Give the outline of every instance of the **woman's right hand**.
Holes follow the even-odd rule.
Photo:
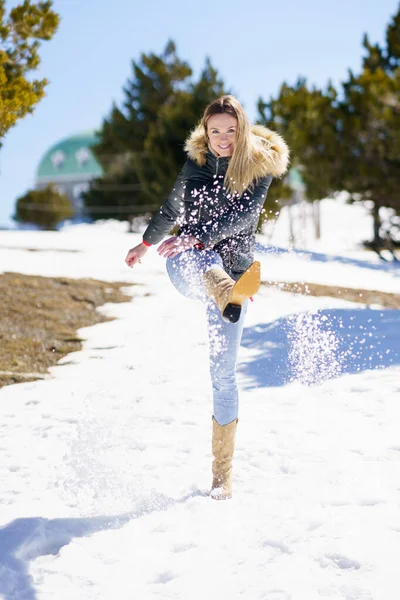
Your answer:
[[[150,246],[146,246],[144,243],[140,243],[140,244],[129,250],[125,260],[126,264],[130,267],[134,267],[136,263],[141,263],[141,259],[147,252]]]

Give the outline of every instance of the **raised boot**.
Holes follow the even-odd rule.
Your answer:
[[[243,274],[237,281],[233,279],[221,268],[213,268],[209,270],[204,274],[203,279],[207,295],[216,303],[224,319],[232,323],[235,323],[239,320],[243,303],[258,291],[260,284],[260,263],[256,260]]]
[[[213,499],[220,500],[225,500],[231,498],[232,494],[232,462],[234,450],[236,432],[238,419],[237,419],[226,425],[220,426],[213,416],[212,447],[212,451],[214,459],[212,466],[213,477],[212,486],[210,494]]]

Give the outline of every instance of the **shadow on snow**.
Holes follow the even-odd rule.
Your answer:
[[[382,262],[376,263],[370,262],[366,260],[361,260],[348,257],[332,255],[297,249],[290,249],[273,246],[264,246],[259,243],[256,243],[255,252],[266,255],[273,255],[275,256],[283,254],[295,255],[301,258],[304,258],[312,262],[332,263],[333,262],[341,264],[354,266],[373,271],[382,271],[389,272],[398,278],[400,275],[400,264],[394,261],[388,262],[380,261]]]
[[[70,543],[73,538],[85,537],[101,531],[121,528],[130,521],[139,517],[155,512],[166,510],[171,506],[183,503],[191,497],[207,495],[200,491],[195,491],[179,499],[173,499],[154,492],[149,498],[141,499],[135,509],[127,513],[116,516],[105,516],[81,518],[66,518],[48,519],[40,517],[20,518],[13,521],[0,529],[0,597],[6,600],[38,600],[29,571],[29,561],[45,555],[57,555],[61,548]]]
[[[282,386],[294,380],[309,385],[317,385],[326,380],[345,374],[353,374],[372,369],[381,369],[400,364],[400,310],[374,310],[367,308],[358,309],[325,309],[314,312],[305,312],[283,317],[271,323],[263,323],[244,330],[242,345],[254,352],[239,367],[239,373],[246,378],[242,383],[243,388]]]

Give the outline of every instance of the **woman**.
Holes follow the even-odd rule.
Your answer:
[[[170,237],[161,243],[157,252],[166,259],[167,271],[173,285],[185,296],[198,299],[205,303],[208,325],[210,366],[214,407],[212,440],[213,462],[213,478],[211,496],[216,499],[230,498],[232,493],[232,462],[238,415],[238,391],[236,381],[236,359],[242,335],[244,318],[248,299],[257,292],[260,284],[260,264],[252,261],[256,229],[272,177],[281,177],[287,170],[289,151],[283,139],[276,133],[261,126],[251,126],[241,105],[233,96],[225,95],[209,103],[199,124],[184,143],[188,157],[167,200],[151,221],[143,235],[143,242],[128,252],[126,263],[131,267],[140,262],[151,246],[159,243],[177,222],[180,226],[177,236]]]

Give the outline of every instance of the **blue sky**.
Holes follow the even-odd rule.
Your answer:
[[[256,118],[256,101],[260,95],[265,99],[276,94],[282,82],[294,83],[301,74],[310,82],[323,87],[330,78],[336,85],[346,77],[348,68],[357,70],[361,65],[363,33],[368,33],[371,42],[383,42],[386,24],[399,7],[399,0],[287,0],[280,2],[265,0],[232,0],[228,2],[167,0],[55,0],[54,7],[61,16],[61,25],[53,40],[44,44],[41,51],[42,62],[38,74],[50,80],[45,99],[38,105],[33,114],[19,122],[7,135],[0,151],[0,225],[10,225],[16,198],[32,186],[39,161],[50,145],[67,136],[86,130],[98,128],[114,102],[119,104],[123,97],[122,87],[131,73],[131,62],[138,59],[142,52],[161,52],[170,37],[176,42],[179,56],[188,62],[198,76],[207,55],[226,83],[242,101],[250,117]],[[8,8],[20,3],[11,0],[5,3]]]

